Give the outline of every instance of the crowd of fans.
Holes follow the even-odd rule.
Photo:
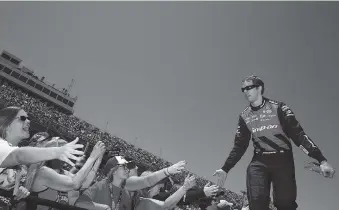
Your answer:
[[[0,88],[0,99],[4,106],[17,106],[22,108],[28,112],[32,120],[33,121],[41,125],[47,126],[48,129],[53,130],[61,135],[61,137],[67,140],[75,139],[75,137],[79,137],[84,142],[88,143],[93,146],[99,140],[105,143],[107,151],[111,151],[119,147],[120,153],[130,157],[134,159],[136,163],[145,166],[147,170],[156,171],[169,166],[173,164],[156,156],[127,142],[100,129],[73,115],[67,115],[58,111],[51,106],[48,106],[48,103],[21,90],[8,84],[2,84]],[[202,189],[208,181],[209,181],[188,171],[186,171],[179,175],[174,175],[173,180],[177,183],[183,183],[188,174],[196,176],[196,186]],[[225,193],[224,195],[224,199],[234,204],[233,209],[241,209],[243,199],[242,195],[237,194],[225,189],[223,189]],[[195,205],[182,207],[186,209],[200,209]],[[99,169],[96,180],[99,181],[103,176]]]

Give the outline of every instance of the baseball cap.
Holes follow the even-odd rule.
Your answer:
[[[128,161],[122,156],[116,156],[112,157],[106,162],[103,173],[107,176],[110,170],[114,167],[118,165],[127,165],[127,168],[130,169],[135,168],[135,166],[134,162],[130,161]]]

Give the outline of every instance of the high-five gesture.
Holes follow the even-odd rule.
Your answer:
[[[171,175],[177,174],[182,172],[185,169],[186,163],[187,165],[186,161],[182,160],[184,161],[179,161],[178,163],[174,164],[171,166],[167,168],[168,173]]]
[[[214,176],[218,176],[219,178],[218,182],[217,183],[218,186],[220,187],[224,187],[224,183],[225,183],[227,177],[227,173],[221,169],[218,169],[218,171],[217,169],[213,175]]]
[[[95,159],[96,159],[105,153],[106,150],[105,145],[103,142],[99,141],[98,141],[95,146],[94,146],[90,156],[94,158]]]
[[[219,187],[216,185],[211,185],[211,184],[209,181],[204,187],[204,189],[203,190],[206,196],[206,197],[210,197],[216,195],[217,191],[218,193]]]
[[[185,179],[184,184],[183,186],[186,191],[190,189],[196,185],[196,180],[194,176],[192,175],[193,176],[188,175]]]
[[[81,158],[74,155],[77,155],[81,156],[85,153],[82,151],[76,150],[84,147],[83,146],[83,145],[77,143],[79,139],[78,136],[75,140],[61,147],[57,150],[57,155],[58,159],[67,163],[72,166],[76,165],[69,159],[72,159],[76,161],[80,159]]]

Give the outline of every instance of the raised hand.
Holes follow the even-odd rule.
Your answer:
[[[190,189],[196,185],[196,180],[194,176],[192,175],[193,176],[188,175],[185,179],[184,184],[183,186],[185,190],[189,190]]]
[[[170,173],[170,175],[172,175],[180,173],[184,170],[187,163],[185,162],[187,161],[179,161],[178,163],[174,164],[167,169],[168,173]]]
[[[83,146],[83,145],[77,143],[79,139],[78,136],[75,140],[63,146],[58,148],[57,152],[57,156],[59,160],[64,161],[72,166],[76,165],[69,159],[72,159],[76,161],[77,161],[82,157],[77,157],[74,155],[80,155],[80,156],[84,154],[84,152],[82,151],[76,150],[84,147]]]
[[[94,146],[90,156],[91,157],[95,159],[96,159],[101,156],[101,155],[105,153],[106,150],[105,145],[103,142],[99,141],[98,141],[95,146]]]
[[[219,178],[217,185],[220,187],[224,187],[224,183],[225,183],[227,177],[227,173],[221,169],[218,169],[218,171],[217,169],[213,175],[214,176],[218,176]]]
[[[219,187],[216,185],[211,185],[211,184],[209,181],[204,187],[204,189],[203,190],[206,196],[206,197],[210,197],[216,195],[217,191],[218,193]]]

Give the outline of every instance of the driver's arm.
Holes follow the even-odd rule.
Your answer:
[[[239,120],[238,125],[237,132],[235,136],[234,142],[234,146],[227,159],[222,169],[223,170],[228,173],[237,163],[242,157],[246,151],[249,145],[249,142],[251,137],[251,133],[242,117],[243,116],[239,116]]]
[[[315,159],[321,163],[322,161],[326,161],[326,159],[323,155],[319,148],[317,146],[304,131],[301,125],[290,108],[285,104],[284,103],[280,103],[278,109],[278,116],[281,123],[283,129],[287,136],[292,139],[296,146],[297,146],[306,154],[311,157]]]

